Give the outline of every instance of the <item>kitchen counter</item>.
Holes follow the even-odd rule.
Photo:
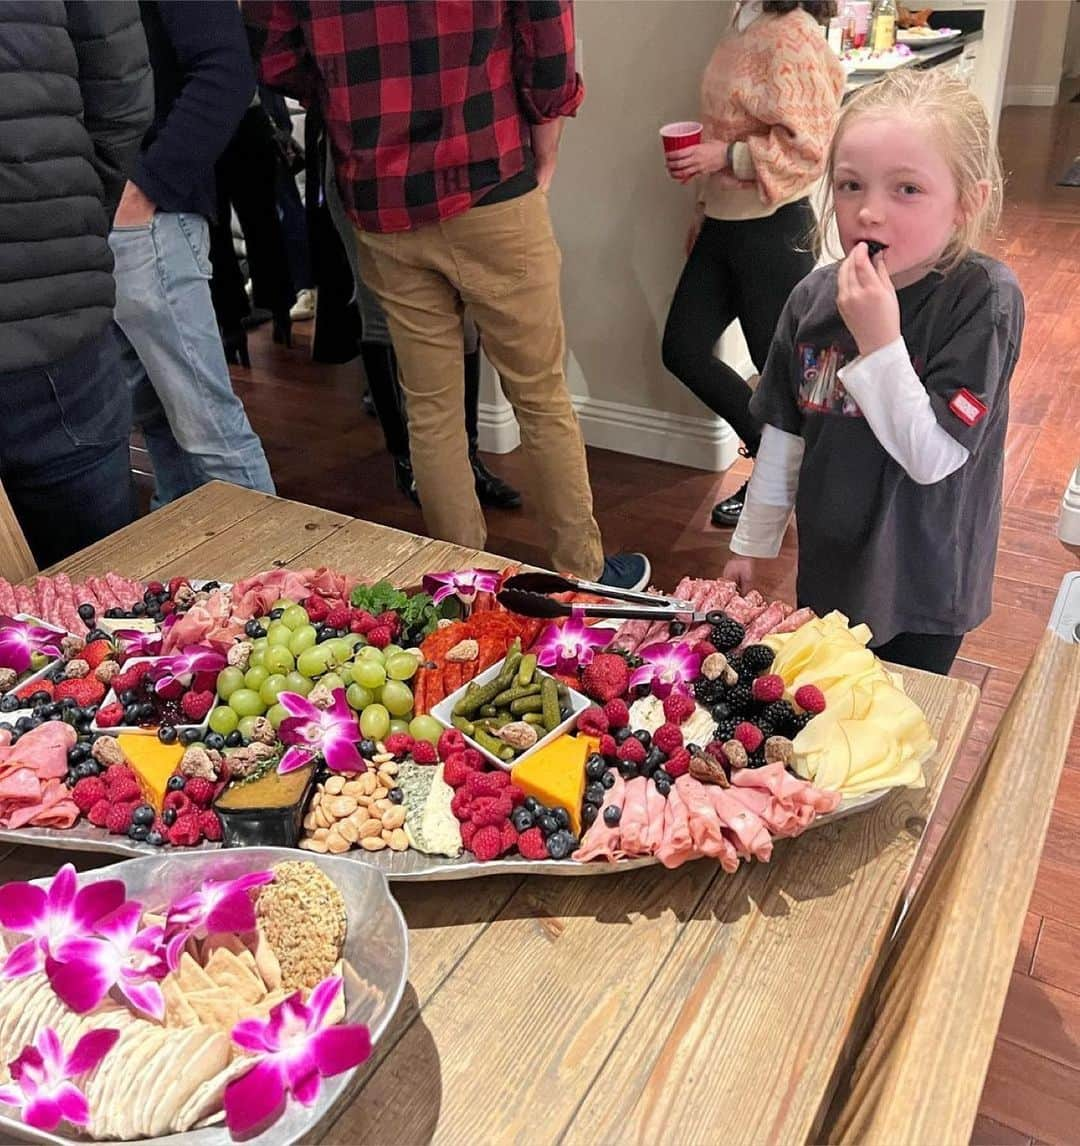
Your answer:
[[[924,48],[914,49],[907,61],[893,71],[905,68],[924,70],[937,67],[961,56],[967,46],[982,39],[982,27],[967,31],[960,37],[947,43]],[[875,72],[860,73],[856,72],[848,76],[845,86],[845,99],[855,92],[866,86],[875,82],[887,73]]]

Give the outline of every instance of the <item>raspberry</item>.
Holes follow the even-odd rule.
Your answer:
[[[600,739],[599,753],[605,757],[615,757],[618,745],[613,736],[609,735],[603,735]]]
[[[183,586],[188,586],[189,582],[187,578],[177,576],[169,580],[168,587],[169,598],[175,598],[177,591]]]
[[[684,739],[680,729],[675,723],[666,723],[656,730],[652,737],[652,744],[668,755],[684,745]]]
[[[410,754],[416,745],[414,740],[408,733],[398,732],[387,737],[384,743],[387,752],[397,756],[402,756]]]
[[[471,806],[472,796],[464,788],[460,788],[455,794],[451,801],[451,811],[455,818],[463,822],[468,822],[469,818],[469,810]]]
[[[504,797],[510,799],[514,807],[521,805],[524,801],[526,794],[520,787],[511,783],[506,788],[504,792]]]
[[[99,777],[86,777],[77,781],[72,790],[72,799],[81,812],[87,814],[96,803],[106,798],[106,786]]]
[[[377,626],[386,626],[390,631],[392,636],[396,637],[400,631],[401,625],[401,621],[399,615],[394,611],[388,610],[378,615],[374,619]]]
[[[185,687],[177,678],[163,684],[160,689],[152,688],[144,681],[143,686],[149,696],[156,696],[169,701],[180,701],[185,695]],[[197,694],[204,692],[212,692],[211,688],[196,679],[193,683],[190,691]]]
[[[206,778],[198,777],[192,777],[187,780],[182,793],[187,796],[198,808],[208,808],[213,799],[216,789],[215,784]]]
[[[466,743],[463,733],[457,729],[447,729],[440,735],[437,745],[438,756],[442,760],[448,760],[451,755],[466,748]]]
[[[167,793],[163,801],[162,810],[172,810],[176,812],[178,819],[182,816],[189,813],[193,806],[192,802],[185,791],[171,791]]]
[[[768,674],[757,678],[753,682],[751,689],[752,698],[759,703],[772,703],[783,698],[785,685],[782,677],[776,674]]]
[[[599,737],[607,733],[609,729],[609,721],[603,709],[597,706],[590,706],[580,716],[578,721],[577,730],[582,735]]]
[[[531,860],[542,860],[548,858],[546,845],[540,827],[532,827],[519,835],[517,841],[518,852],[523,858]]]
[[[631,735],[619,746],[616,754],[618,759],[638,765],[644,762],[646,758],[646,752],[641,742]]]
[[[795,694],[795,700],[797,705],[806,712],[816,715],[824,711],[826,707],[826,702],[823,692],[816,686],[811,684],[800,687]]]
[[[221,824],[215,812],[207,809],[199,814],[198,823],[204,837],[208,840],[215,842],[221,840],[222,836]]]
[[[500,827],[493,825],[480,827],[471,838],[470,849],[478,861],[484,862],[494,860],[502,853],[502,833]]]
[[[174,602],[170,600],[167,600],[161,603],[160,610],[163,616],[168,616],[176,611],[176,606]]]
[[[154,821],[150,830],[159,834],[165,840],[168,836],[169,826],[165,824],[159,815]]]
[[[111,809],[112,805],[108,800],[103,798],[95,802],[86,814],[90,823],[98,827],[104,827]]]
[[[470,848],[474,836],[478,828],[467,820],[460,825],[460,832],[462,839],[463,845],[466,849]]]
[[[107,788],[111,790],[113,786],[121,782],[132,782],[136,781],[135,773],[127,764],[113,764],[108,767],[102,777]]]
[[[438,758],[435,748],[428,741],[415,741],[411,754],[414,763],[425,765],[433,765],[438,762]]]
[[[483,796],[472,799],[469,812],[471,821],[479,827],[490,825],[500,826],[504,820],[508,818],[512,810],[512,804],[508,799]]]
[[[309,620],[314,624],[321,623],[325,621],[330,612],[330,608],[325,599],[320,596],[313,594],[304,600],[302,604],[308,614]]]
[[[54,695],[55,687],[52,682],[47,679],[43,679],[39,681],[25,686],[16,691],[16,697],[22,700],[28,700],[34,693],[41,692],[46,692],[51,697]]]
[[[146,587],[146,591],[154,595],[160,595],[166,592],[166,587],[162,582],[155,580],[147,582]]]
[[[115,702],[100,708],[96,716],[96,722],[99,728],[108,728],[117,726],[121,724],[123,720],[123,705],[117,702]]]
[[[197,844],[202,837],[202,829],[200,823],[200,815],[195,813],[189,813],[184,815],[179,815],[175,822],[168,831],[168,841],[175,846],[191,846]]]
[[[128,690],[137,690],[140,686],[148,671],[145,664],[141,664],[132,667],[114,676],[111,682],[112,687],[117,695]]]
[[[448,785],[454,788],[459,788],[466,783],[467,778],[474,771],[466,764],[464,753],[460,752],[450,756],[444,763],[443,778]]]
[[[113,803],[108,812],[104,825],[111,834],[125,835],[132,824],[132,814],[137,804],[136,800],[122,803]]]
[[[698,655],[703,659],[718,652],[717,648],[713,645],[711,641],[705,640],[700,640],[693,647],[693,652]]]
[[[508,819],[502,824],[501,835],[502,853],[509,852],[517,846],[518,842],[518,834],[513,825]]]
[[[629,722],[629,709],[625,701],[621,699],[612,699],[605,704],[603,710],[611,730],[627,726]]]
[[[720,739],[715,739],[705,746],[704,753],[721,763],[727,763],[727,757],[724,748],[724,741]]]
[[[694,701],[687,693],[675,689],[664,699],[663,708],[666,720],[672,724],[679,725],[685,721],[694,713],[696,706]]]
[[[486,772],[473,771],[466,780],[465,785],[467,791],[473,796],[486,796],[495,797],[503,795],[503,789],[509,786],[509,776],[504,772]]]
[[[94,670],[105,660],[114,659],[114,650],[112,644],[107,640],[101,639],[88,643],[79,654],[79,659],[85,660],[90,669]]]
[[[329,612],[323,623],[327,626],[337,630],[349,628],[351,621],[351,609],[347,606],[341,605],[333,608]]]
[[[734,736],[750,754],[754,752],[763,742],[764,738],[760,729],[754,724],[747,722],[742,722],[736,726]]]
[[[189,691],[182,696],[181,703],[181,709],[185,717],[193,723],[200,723],[207,715],[215,700],[215,693],[210,691],[200,692]]]
[[[392,642],[392,635],[390,630],[387,626],[379,625],[370,630],[366,635],[368,644],[380,649],[384,648]]]
[[[626,692],[629,685],[630,671],[624,658],[618,655],[601,653],[595,655],[593,659],[584,669],[581,675],[582,689],[588,696],[603,703],[622,696]]]
[[[479,750],[472,748],[464,748],[463,755],[467,766],[474,770],[479,770],[485,768],[485,761]]]
[[[687,748],[680,747],[670,754],[662,768],[674,779],[689,772],[690,754]]]
[[[142,802],[142,791],[136,780],[119,782],[108,787],[108,798],[115,803],[125,803],[131,801]]]
[[[365,610],[353,610],[350,627],[352,632],[364,635],[368,634],[371,630],[377,627],[377,623],[375,617]]]

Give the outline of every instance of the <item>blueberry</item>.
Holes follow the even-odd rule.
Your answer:
[[[625,780],[630,780],[638,777],[638,770],[637,765],[630,761],[620,760],[617,767],[619,774]]]
[[[94,606],[89,603],[83,603],[78,608],[78,613],[81,619],[91,628],[95,622],[96,614]]]
[[[99,628],[95,628],[88,633],[86,638],[87,644],[97,640],[110,640],[110,634]]]
[[[132,817],[134,824],[152,824],[156,816],[155,809],[150,805],[144,804],[137,807],[134,811]]]
[[[621,808],[616,805],[610,805],[603,810],[603,819],[605,824],[609,827],[614,827],[619,824],[621,817]]]
[[[667,797],[670,793],[672,786],[670,778],[665,778],[658,773],[653,779],[656,788],[660,795]]]
[[[53,701],[49,701],[40,705],[37,712],[44,718],[49,719],[55,715],[59,715],[61,711],[59,704]]]
[[[376,742],[370,739],[365,738],[360,741],[359,748],[360,753],[364,758],[369,759],[373,757],[378,751]]]
[[[182,791],[185,786],[186,780],[184,776],[180,775],[172,775],[167,782],[167,791]]]
[[[10,722],[4,721],[0,723],[0,730],[10,733],[14,732],[14,726]]]
[[[21,734],[29,731],[32,726],[33,728],[32,718],[27,716],[20,716],[15,723],[15,730]]]
[[[534,814],[527,808],[523,806],[520,806],[513,811],[510,818],[515,830],[521,833],[534,826],[535,822]]]
[[[637,685],[634,691],[637,698],[641,698],[650,694],[651,690],[651,684],[647,682]]]
[[[584,794],[584,799],[586,803],[598,806],[602,804],[605,796],[605,790],[602,784],[598,781],[593,781],[586,786]]]
[[[599,807],[593,804],[583,804],[581,815],[582,822],[585,827],[591,826],[595,821],[599,814]]]
[[[74,697],[67,696],[63,698],[58,702],[61,708],[67,710],[77,709],[79,707],[78,703]]]
[[[613,771],[607,770],[601,778],[600,782],[605,789],[607,790],[614,786],[615,782],[615,775]]]
[[[50,693],[44,690],[38,690],[31,694],[30,699],[30,703],[34,706],[49,703],[52,698]]]
[[[632,734],[647,751],[650,748],[652,741],[651,733],[646,729],[641,729]]]
[[[155,707],[152,703],[144,702],[132,707],[137,708],[137,723],[142,724],[152,723],[156,717]]]
[[[667,761],[667,756],[663,751],[654,744],[648,751],[645,763],[650,774],[663,765]]]
[[[126,689],[118,695],[118,699],[121,704],[126,705],[136,703],[138,699],[138,695],[136,691],[132,689]]]
[[[76,719],[73,726],[79,735],[84,736],[90,734],[92,721],[91,718],[83,717]]]
[[[143,601],[146,606],[153,606],[156,602],[156,595],[149,589],[143,594]]]
[[[388,799],[395,804],[401,804],[404,800],[404,793],[402,789],[396,787],[388,791]]]
[[[233,730],[225,739],[226,747],[232,748],[241,746],[243,742],[243,735],[237,730]]]
[[[568,829],[570,825],[570,818],[565,808],[560,807],[556,807],[551,810],[550,814],[554,817],[560,829]]]
[[[223,750],[225,746],[225,738],[221,734],[214,732],[209,732],[204,739],[207,748],[219,751]]]
[[[0,712],[9,713],[16,710],[21,707],[21,703],[14,693],[10,692],[0,698]]]
[[[543,810],[541,803],[535,796],[530,795],[525,798],[522,806],[535,816],[539,815]]]
[[[98,766],[96,761],[92,760],[83,760],[75,764],[74,769],[74,775],[79,779],[96,776],[98,772]]]
[[[88,754],[86,746],[76,743],[67,750],[67,757],[68,763],[73,765],[78,763],[86,758]]]
[[[619,729],[613,734],[616,743],[620,745],[633,734],[628,726]]]
[[[607,769],[607,763],[603,756],[598,754],[592,754],[586,762],[586,775],[589,780],[599,780]]]
[[[177,816],[175,809],[167,808],[162,812],[162,819],[166,826],[171,826],[175,823]]]
[[[146,607],[144,603],[140,601],[135,603],[131,610],[132,616],[139,617],[145,615]]]
[[[545,837],[549,837],[560,830],[560,824],[551,813],[545,812],[540,814],[536,818],[536,826],[538,826]]]
[[[206,582],[202,587],[203,591],[209,592],[220,588],[220,582],[216,580],[211,580]]]
[[[180,730],[179,735],[180,743],[186,746],[193,744],[200,739],[201,733],[200,728],[187,728]]]
[[[117,619],[123,617],[123,610],[116,607],[112,607],[105,611],[105,617],[111,619]]]
[[[571,833],[565,829],[561,829],[546,840],[548,853],[551,858],[557,860],[567,858],[577,846],[577,841]]]
[[[144,841],[153,846],[162,846],[165,842],[165,838],[159,832],[151,830],[147,834]]]
[[[284,608],[275,608],[268,614],[271,621],[278,620],[283,616]]]
[[[176,742],[178,737],[176,728],[173,725],[165,724],[159,727],[157,734],[159,741],[165,744],[172,744]]]
[[[688,751],[691,756],[702,754],[702,748],[697,744],[693,742],[686,745]]]
[[[254,638],[264,634],[261,633],[261,626],[257,620],[252,619],[247,622],[244,630],[246,636]]]
[[[734,715],[733,711],[730,705],[725,702],[719,702],[711,708],[710,713],[713,720],[719,723],[728,719]]]
[[[128,830],[128,835],[132,840],[139,841],[145,841],[149,834],[149,827],[145,824],[133,823]]]
[[[672,620],[669,624],[669,632],[672,637],[678,637],[683,635],[686,631],[686,623],[676,620]]]

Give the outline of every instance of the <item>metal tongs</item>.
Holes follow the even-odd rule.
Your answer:
[[[497,597],[498,602],[508,609],[521,615],[539,618],[553,618],[570,615],[624,619],[679,620],[689,624],[720,621],[722,613],[698,613],[691,602],[664,595],[615,589],[596,583],[578,580],[550,573],[537,572],[517,574],[507,579]],[[562,592],[582,592],[628,603],[608,605],[603,603],[565,603],[554,599],[549,595]]]

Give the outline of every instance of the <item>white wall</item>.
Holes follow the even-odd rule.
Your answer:
[[[1020,104],[1050,106],[1056,103],[1064,66],[1064,56],[1072,5],[1069,0],[1021,0],[1016,9],[1006,75],[1005,106]]]

